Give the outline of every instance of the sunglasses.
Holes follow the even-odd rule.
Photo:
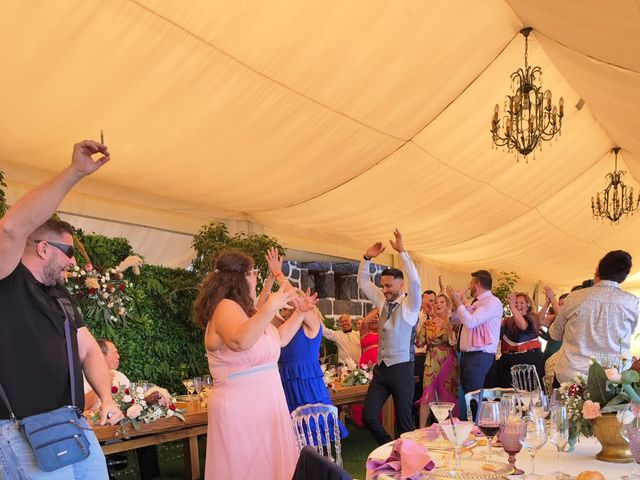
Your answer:
[[[64,253],[68,258],[73,258],[74,256],[74,247],[75,246],[66,244],[54,242],[46,240],[34,240],[34,243],[46,242],[48,244],[58,249]]]

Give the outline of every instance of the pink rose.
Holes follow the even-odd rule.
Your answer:
[[[601,416],[600,407],[599,402],[593,402],[590,400],[586,400],[583,405],[582,412],[584,418],[590,420]]]
[[[621,375],[616,368],[609,368],[605,369],[605,373],[609,381],[619,382],[621,379]]]
[[[128,408],[126,412],[126,416],[131,419],[134,419],[138,417],[142,412],[142,406],[138,404],[134,404]]]

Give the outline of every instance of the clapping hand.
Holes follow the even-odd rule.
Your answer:
[[[385,249],[385,248],[382,243],[383,242],[376,242],[366,250],[365,255],[366,257],[370,258],[374,258],[381,254]]]
[[[268,266],[270,272],[274,277],[281,273],[282,273],[282,264],[284,257],[280,255],[278,251],[275,247],[270,247],[265,257],[267,262]]]
[[[516,296],[514,292],[509,292],[507,296],[507,300],[512,312],[515,307]]]
[[[318,293],[310,294],[310,289],[307,289],[303,296],[298,296],[291,301],[291,302],[295,309],[301,312],[307,312],[313,309],[318,302]]]
[[[459,290],[454,289],[450,284],[446,288],[447,295],[448,295],[452,302],[454,307],[454,310],[458,308],[459,306],[464,304],[464,297],[463,293]]]
[[[552,289],[548,286],[544,286],[543,289],[543,291],[545,295],[549,302],[553,302],[553,301],[555,298],[555,294]]]
[[[89,140],[84,140],[74,145],[71,165],[78,173],[84,176],[92,174],[110,160],[110,154],[106,146],[95,141]],[[102,155],[99,159],[95,160],[91,156],[100,152]]]
[[[270,295],[267,302],[274,307],[276,311],[284,308],[289,309],[293,308],[288,304],[297,298],[297,292],[291,288],[288,292],[283,284],[278,290]]]
[[[395,238],[395,240],[389,240],[389,242],[393,249],[397,251],[399,253],[401,253],[405,251],[403,244],[402,236],[399,230],[396,228],[393,233]]]

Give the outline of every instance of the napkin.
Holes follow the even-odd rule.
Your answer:
[[[410,439],[400,438],[394,441],[390,456],[385,460],[369,459],[366,465],[367,469],[376,474],[395,472],[401,472],[400,479],[418,479],[420,471],[424,469],[429,471],[435,468],[435,463],[430,456],[427,448],[423,445]]]

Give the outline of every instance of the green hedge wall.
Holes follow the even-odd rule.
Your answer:
[[[132,284],[127,292],[132,299],[130,316],[125,325],[111,327],[101,318],[86,317],[85,321],[93,336],[112,340],[120,353],[120,370],[133,381],[143,379],[148,380],[177,393],[186,393],[180,378],[208,373],[208,368],[202,330],[193,323],[193,303],[197,295],[198,281],[195,274],[186,270],[147,265],[143,265],[139,277],[127,271],[126,276]],[[80,233],[80,237],[94,265],[103,268],[114,267],[132,252],[128,240],[121,238],[109,238],[99,235],[88,235]]]

